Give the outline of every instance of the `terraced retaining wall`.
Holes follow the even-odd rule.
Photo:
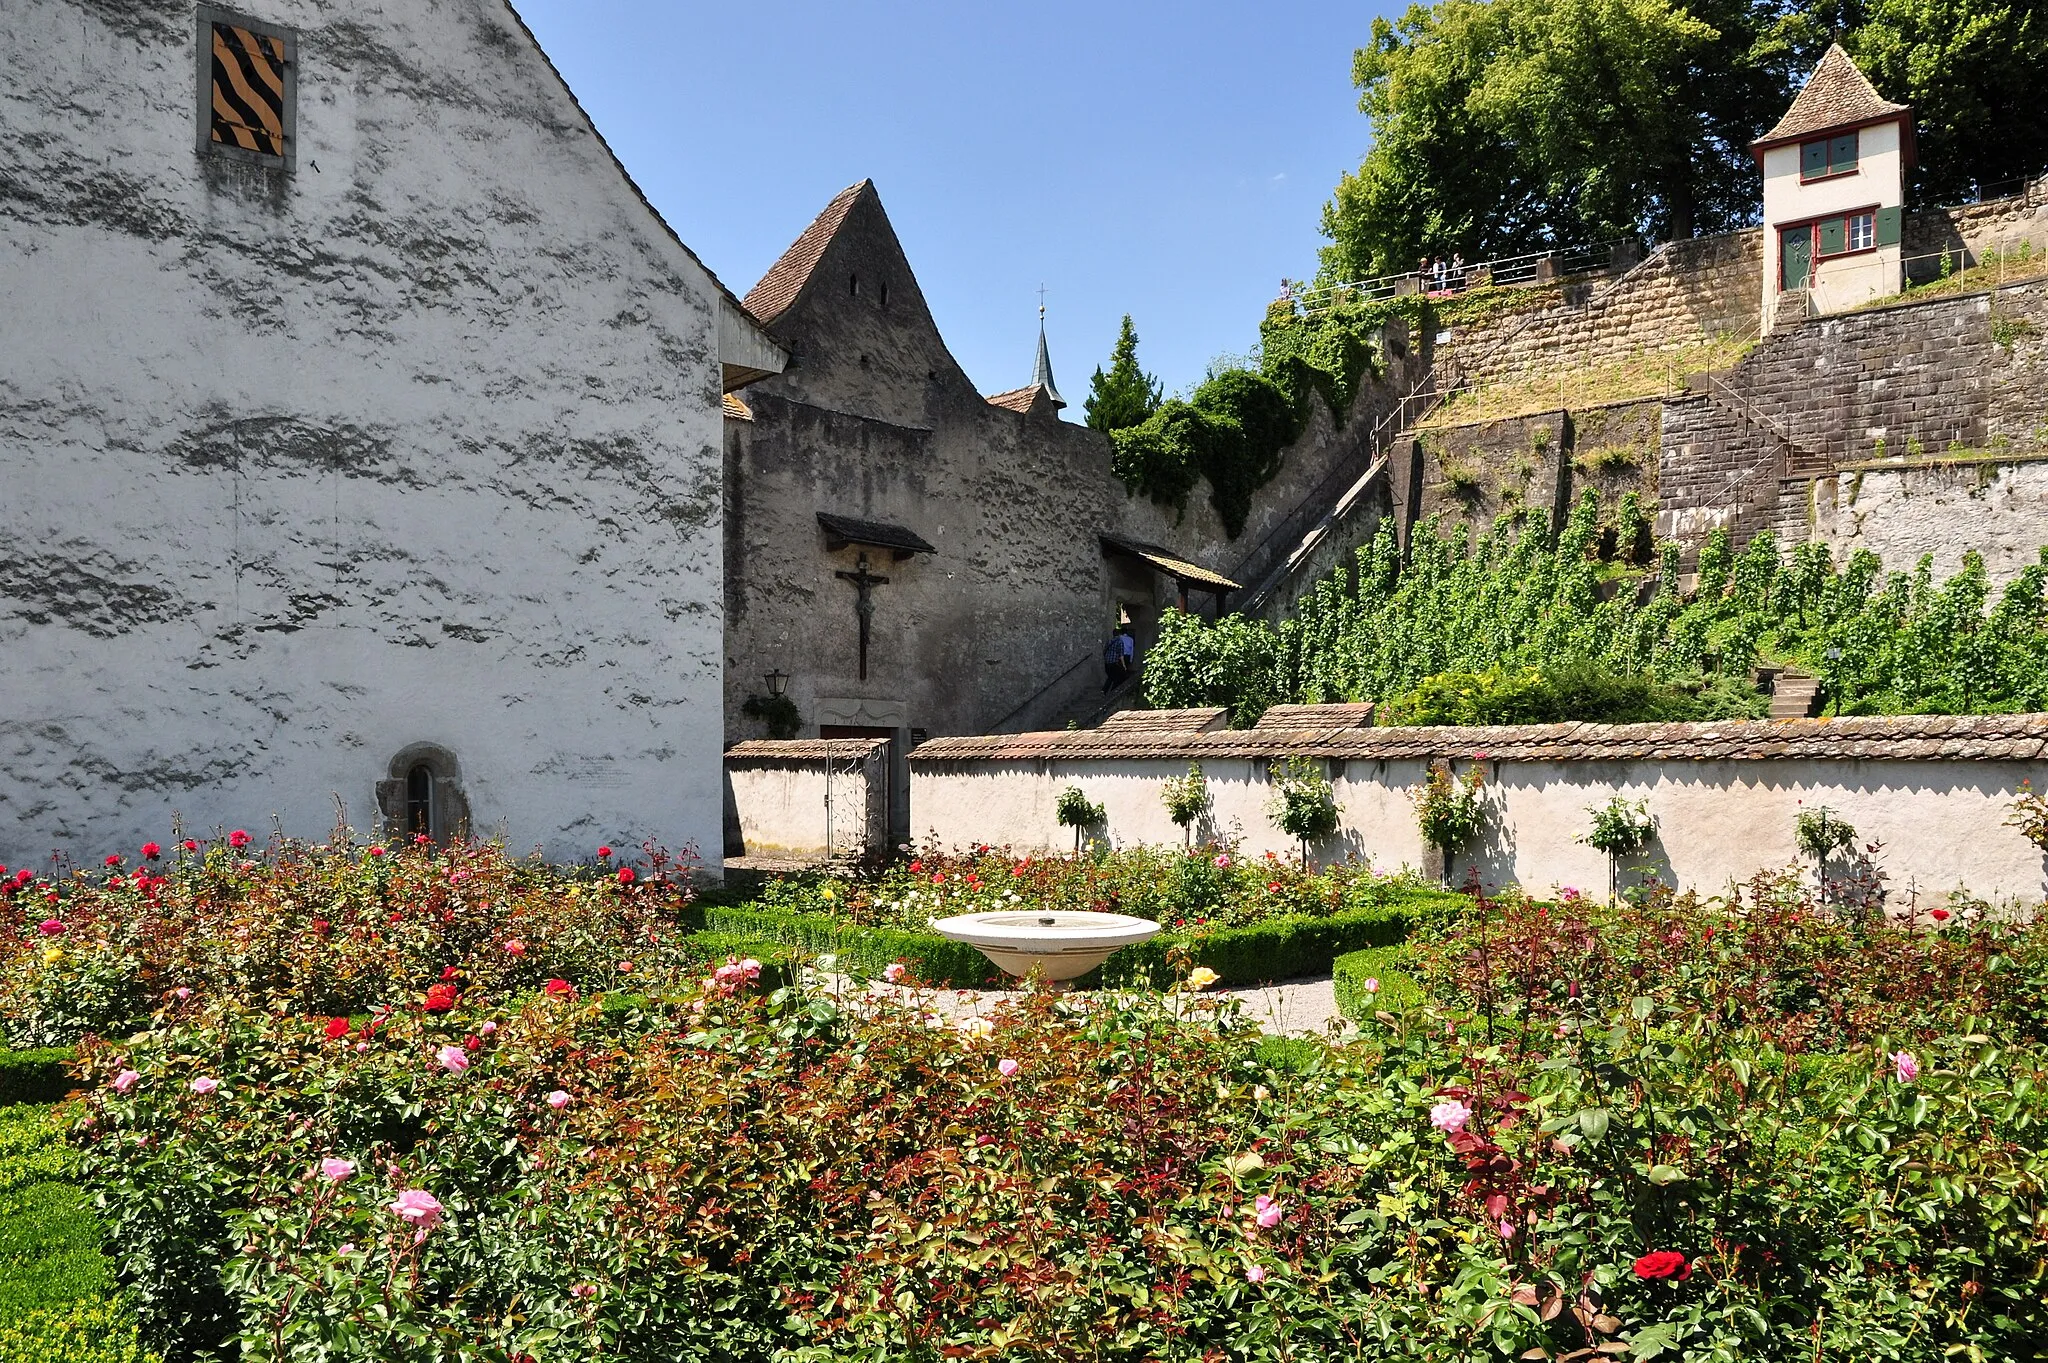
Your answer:
[[[1638,864],[1681,886],[1711,892],[1798,860],[1793,827],[1801,810],[1828,806],[1853,825],[1889,878],[1894,904],[1927,907],[1960,887],[1996,902],[2038,904],[2043,897],[2044,854],[2005,822],[2019,781],[2048,782],[2048,714],[1614,726],[1573,724],[1492,728],[1278,728],[1186,734],[1047,733],[934,740],[911,754],[913,832],[948,845],[988,842],[1023,850],[1071,848],[1073,835],[1054,819],[1058,792],[1075,784],[1108,812],[1096,835],[1118,845],[1180,843],[1162,802],[1162,783],[1199,762],[1213,799],[1196,837],[1239,842],[1241,855],[1296,855],[1296,845],[1267,818],[1273,764],[1293,755],[1320,760],[1333,783],[1341,817],[1338,832],[1310,850],[1320,861],[1362,856],[1385,868],[1439,869],[1420,839],[1411,795],[1432,761],[1448,761],[1461,774],[1475,761],[1483,767],[1488,812],[1480,838],[1452,860],[1454,883],[1474,871],[1488,888],[1514,883],[1543,894],[1563,885],[1605,890],[1605,855],[1577,841],[1591,823],[1589,809],[1616,795],[1647,801],[1658,831]]]

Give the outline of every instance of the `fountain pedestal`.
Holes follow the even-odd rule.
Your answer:
[[[1160,931],[1158,923],[1125,915],[1066,911],[998,911],[954,916],[933,921],[932,927],[940,935],[975,946],[1002,971],[1021,978],[1037,969],[1048,982],[1068,982],[1091,971],[1121,947],[1149,939]]]

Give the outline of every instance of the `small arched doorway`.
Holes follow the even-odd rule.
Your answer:
[[[388,839],[413,838],[423,835],[441,845],[468,834],[471,814],[461,785],[459,765],[452,751],[432,743],[417,743],[406,746],[390,760],[385,778],[377,783],[376,793],[381,825],[380,835]]]

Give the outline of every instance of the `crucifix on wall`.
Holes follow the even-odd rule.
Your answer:
[[[858,618],[859,660],[858,680],[866,681],[868,673],[868,655],[873,611],[872,586],[887,585],[891,579],[870,573],[867,554],[863,552],[858,556],[856,571],[837,571],[834,576],[853,583],[857,592],[856,611]]]

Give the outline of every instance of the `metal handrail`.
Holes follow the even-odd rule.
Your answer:
[[[1609,268],[1618,249],[1631,243],[1626,239],[1615,239],[1588,245],[1556,248],[1445,267],[1443,289],[1420,288],[1416,292],[1462,292],[1473,278],[1485,276],[1490,284],[1515,286],[1537,283],[1541,261],[1558,261],[1557,276],[1562,277]],[[1398,294],[1404,281],[1415,280],[1426,285],[1436,278],[1435,272],[1410,271],[1368,279],[1328,285],[1290,295],[1306,312],[1348,296],[1371,302]]]

